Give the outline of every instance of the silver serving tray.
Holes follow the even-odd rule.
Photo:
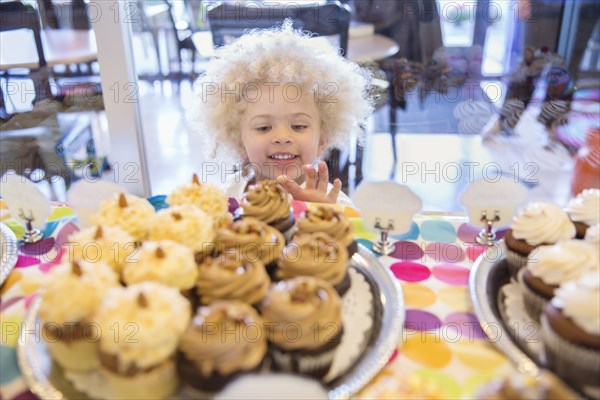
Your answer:
[[[14,233],[5,224],[0,222],[0,286],[4,283],[16,264],[18,257],[18,242]]]
[[[507,327],[506,318],[503,311],[499,305],[503,304],[504,298],[501,289],[504,285],[510,282],[510,275],[505,257],[506,253],[506,247],[504,241],[500,241],[497,245],[490,247],[478,257],[474,264],[469,277],[469,292],[475,313],[484,332],[490,331],[495,339],[492,343],[513,362],[519,372],[533,376],[537,376],[544,367],[538,358],[527,349],[523,342],[513,335],[513,331]],[[573,393],[573,398],[581,398],[580,393]],[[544,373],[551,373],[546,369]]]
[[[373,295],[374,317],[370,340],[367,341],[366,348],[353,367],[341,376],[325,386],[329,389],[329,399],[348,399],[369,383],[387,363],[397,346],[404,323],[405,313],[404,301],[400,285],[368,249],[359,244],[358,252],[352,257],[351,266],[363,275],[370,285]],[[28,387],[39,399],[86,399],[90,397],[77,391],[65,377],[61,368],[53,362],[42,339],[38,333],[41,331],[37,317],[40,301],[39,297],[31,305],[24,319],[17,348],[17,360]]]

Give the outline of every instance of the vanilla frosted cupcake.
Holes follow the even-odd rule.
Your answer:
[[[199,277],[197,283],[197,289],[201,304],[208,304],[215,300],[237,300],[252,305],[258,305],[265,295],[270,285],[270,281],[263,263],[257,259],[249,259],[238,251],[233,250],[222,253],[214,258],[208,257],[199,266]]]
[[[52,269],[49,275],[48,281],[42,294],[42,300],[39,310],[39,314],[43,324],[44,335],[50,354],[64,368],[70,370],[86,370],[97,368],[99,362],[96,348],[99,334],[94,318],[95,312],[109,289],[119,285],[117,276],[111,268],[104,262],[100,261],[93,263],[82,261],[75,261],[71,263],[64,262]]]
[[[299,277],[290,280],[282,281],[272,285],[263,302],[261,310],[269,340],[273,343],[272,352],[273,360],[277,368],[286,372],[296,372],[312,376],[316,378],[322,378],[328,373],[337,347],[341,341],[343,330],[341,312],[341,301],[335,289],[327,282],[321,279],[310,277]],[[290,326],[294,327],[293,341],[291,339]]]
[[[191,316],[190,304],[177,290],[155,282],[146,281],[123,288],[113,288],[107,294],[96,315],[96,320],[102,331],[107,333],[100,338],[99,349],[101,365],[100,371],[117,398],[138,399],[164,399],[174,393],[178,385],[178,380],[174,358],[180,337],[187,327]]]
[[[228,198],[225,192],[216,186],[209,183],[201,183],[196,174],[193,174],[193,178],[191,183],[176,187],[171,194],[167,197],[166,201],[170,206],[179,205],[190,204],[197,207],[213,218],[216,230],[226,226],[232,221],[232,217],[228,210]]]
[[[93,223],[97,225],[107,225],[112,226],[117,225],[126,231],[137,241],[143,241],[147,236],[150,222],[155,214],[155,209],[147,200],[133,195],[122,193],[113,197],[103,201],[100,205],[99,209],[92,217]]]
[[[600,189],[586,189],[574,198],[570,200],[565,208],[565,210],[574,224],[577,232],[576,237],[582,240],[585,236],[588,228],[597,224],[600,223]]]
[[[556,243],[561,240],[567,240],[575,237],[575,228],[567,214],[557,206],[553,204],[537,202],[529,204],[527,207],[514,217],[510,228],[507,232],[505,238],[505,242],[507,250],[507,261],[509,270],[512,276],[516,276],[518,271],[527,263],[527,258],[534,249],[541,245],[548,245]]]
[[[542,317],[542,330],[546,357],[549,367],[576,387],[583,389],[587,394],[586,387],[591,387],[596,394],[600,386],[599,375],[600,377],[600,269],[583,275],[577,280],[564,283],[556,291],[555,296],[545,308]]]
[[[135,262],[136,243],[133,237],[119,226],[109,226],[95,225],[81,230],[73,234],[69,237],[68,250],[63,256],[63,258],[67,257],[69,261],[75,261],[82,260],[92,262],[102,261],[107,263],[115,272],[119,277],[123,268],[126,264]]]
[[[267,343],[266,336],[263,331],[263,322],[257,311],[247,304],[235,301],[216,301],[207,306],[199,307],[195,316],[183,336],[179,345],[180,355],[178,362],[178,368],[183,380],[195,388],[205,392],[214,392],[219,390],[241,373],[259,370],[267,350]]]
[[[127,264],[123,270],[123,281],[128,285],[148,280],[157,282],[185,291],[194,287],[198,276],[198,271],[192,250],[185,246],[176,242],[169,240],[163,240],[158,242],[148,241],[144,241],[137,256],[139,262]]]
[[[212,252],[214,249],[214,244],[215,232],[212,218],[204,212],[195,206],[188,204],[184,204],[163,209],[158,212],[152,222],[150,230],[149,239],[154,241],[167,240],[172,240],[182,244],[188,247],[196,254],[203,254]]]
[[[217,237],[217,247],[219,251],[224,252],[230,250],[234,250],[244,255],[245,258],[252,260],[260,260],[265,266],[270,276],[276,266],[276,260],[285,245],[285,240],[282,233],[278,230],[254,218],[248,217],[242,219],[234,222],[231,227],[219,230]]]
[[[275,273],[276,279],[289,279],[301,276],[311,276],[323,279],[331,283],[341,296],[350,288],[350,279],[348,273],[348,256],[346,248],[340,245],[325,233],[316,232],[311,234],[296,235],[292,241],[284,248],[278,259],[278,268]]]
[[[346,217],[340,212],[330,207],[323,205],[319,205],[316,209],[306,211],[302,218],[297,223],[298,230],[297,234],[320,232],[324,232],[333,238],[337,242],[346,247],[350,258],[357,250],[357,244],[354,239],[354,227]]]
[[[595,248],[600,248],[600,223],[597,224],[587,229],[585,237],[585,241],[595,246],[597,247]]]
[[[250,186],[243,196],[241,202],[241,213],[242,217],[252,217],[268,224],[283,233],[286,239],[290,239],[295,221],[294,215],[292,211],[288,192],[280,184],[275,181],[269,180],[264,180]]]
[[[539,246],[535,251],[531,253],[526,266],[518,276],[522,287],[526,310],[533,319],[538,320],[544,306],[554,295],[560,284],[567,281],[579,279],[584,274],[591,271],[597,271],[600,275],[600,261],[598,249],[585,241],[572,239],[548,246]]]

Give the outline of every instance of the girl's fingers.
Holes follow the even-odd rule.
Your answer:
[[[329,179],[329,174],[328,170],[327,165],[324,161],[320,161],[319,164],[319,169],[317,186],[317,190],[326,193]]]
[[[317,175],[314,165],[304,165],[303,168],[305,172],[306,176],[306,188],[309,189],[313,189],[317,187],[316,177]]]
[[[277,178],[277,182],[280,184],[291,194],[293,198],[297,198],[301,197],[303,191],[297,183],[292,179],[288,177],[282,175]]]
[[[327,197],[331,203],[335,203],[337,202],[337,198],[341,190],[342,184],[341,180],[337,178],[336,178],[333,183],[333,187],[327,195]]]

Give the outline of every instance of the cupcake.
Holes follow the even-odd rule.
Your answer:
[[[176,242],[169,240],[163,240],[158,242],[148,241],[144,241],[137,255],[138,262],[127,264],[123,270],[123,281],[128,285],[146,281],[152,281],[161,283],[167,286],[176,288],[184,292],[194,287],[198,276],[198,269],[194,257],[193,251],[189,248]]]
[[[266,272],[264,265],[260,259],[256,258],[252,259],[248,258],[241,252],[234,250],[229,250],[213,258],[208,256],[199,266],[199,275],[197,283],[197,289],[201,304],[208,304],[216,300],[237,300],[252,305],[258,305],[265,295],[270,285],[270,280]]]
[[[563,383],[554,375],[545,371],[541,371],[537,376],[528,375],[520,373],[513,373],[506,377],[494,380],[483,387],[477,394],[475,398],[479,400],[499,400],[508,399],[517,400],[536,399],[540,400],[553,399],[573,399],[578,397],[574,392]]]
[[[354,239],[354,227],[346,217],[340,212],[331,207],[320,205],[315,209],[306,211],[303,216],[298,222],[298,234],[320,232],[324,232],[341,245],[346,246],[349,258],[358,250],[357,244]]]
[[[328,398],[328,390],[319,382],[313,379],[296,375],[279,373],[273,373],[269,374],[248,374],[240,377],[226,386],[222,391],[217,394],[213,399],[218,400],[282,399],[287,398],[293,393],[294,398],[306,400],[320,400]]]
[[[526,312],[537,322],[544,306],[554,295],[555,291],[562,282],[578,279],[585,273],[591,271],[600,271],[600,260],[597,248],[584,241],[574,239],[560,242],[555,245],[537,247],[536,251],[531,253],[526,266],[519,274],[519,280],[522,286]]]
[[[296,235],[293,240],[282,251],[278,260],[278,268],[275,273],[276,279],[289,279],[301,276],[311,276],[323,279],[332,284],[340,296],[344,295],[350,286],[350,278],[348,274],[348,255],[345,247],[341,246],[325,233],[317,232],[310,234]]]
[[[69,251],[62,256],[67,257],[69,262],[81,260],[92,262],[102,261],[107,263],[119,277],[124,266],[136,261],[136,244],[134,238],[119,226],[96,225],[81,230],[75,233],[70,236],[68,245]]]
[[[216,301],[207,306],[199,307],[190,325],[182,336],[179,346],[178,369],[183,381],[203,392],[216,392],[242,373],[256,371],[260,369],[267,350],[267,342],[266,337],[263,333],[263,322],[257,311],[248,305],[237,301]]]
[[[568,214],[576,229],[576,238],[580,239],[584,238],[589,227],[600,223],[600,189],[586,189],[574,198],[570,200],[565,208],[566,213]]]
[[[112,288],[107,294],[96,315],[96,319],[103,333],[99,343],[100,372],[116,398],[131,399],[165,399],[176,391],[178,384],[175,361],[176,350],[181,336],[187,327],[191,316],[190,304],[177,290],[155,282],[146,281],[123,288]]]
[[[340,343],[343,333],[341,303],[339,296],[331,284],[319,278],[307,277],[299,277],[290,280],[282,281],[272,285],[263,302],[261,310],[269,340],[272,344],[272,357],[275,365],[279,370],[304,374],[320,379],[328,373],[337,347]]]
[[[249,217],[255,218],[273,227],[282,233],[286,239],[290,239],[295,221],[288,193],[280,184],[275,181],[269,180],[263,180],[249,187],[247,191],[241,199],[241,209],[238,213],[244,218]]]
[[[103,201],[100,205],[99,209],[92,217],[93,223],[97,225],[107,225],[112,226],[117,225],[129,233],[135,240],[139,242],[146,239],[150,223],[155,214],[155,209],[147,200],[133,195],[120,193],[119,195]]]
[[[582,389],[587,393],[586,387],[591,387],[596,393],[600,387],[600,323],[600,269],[584,274],[579,280],[562,283],[552,300],[544,309],[542,317],[542,330],[544,347],[547,361],[550,368],[574,386]]]
[[[560,240],[567,240],[575,237],[575,228],[569,219],[568,215],[557,206],[553,204],[537,202],[530,204],[516,216],[514,217],[511,225],[505,236],[505,242],[507,250],[507,264],[510,272],[513,277],[517,277],[517,272],[526,264],[528,255],[534,251],[538,246],[554,244]]]
[[[39,315],[43,325],[43,337],[47,345],[52,358],[65,369],[83,371],[97,368],[99,364],[96,348],[99,334],[94,319],[94,315],[99,305],[109,289],[119,285],[117,276],[105,262],[100,261],[93,263],[79,260],[69,263],[65,262],[53,268],[49,275],[49,279],[41,296],[42,300],[39,310]]]
[[[280,231],[254,218],[246,217],[241,220],[235,221],[231,227],[220,230],[217,235],[217,247],[219,251],[224,252],[228,250],[235,250],[243,255],[246,259],[253,260],[260,260],[265,266],[270,276],[276,267],[276,260],[285,245],[285,240]]]
[[[595,246],[597,247],[595,248],[600,248],[600,223],[597,224],[587,229],[585,237],[585,241]]]
[[[216,186],[209,183],[201,183],[196,174],[193,174],[192,183],[176,187],[171,194],[167,197],[166,202],[171,206],[189,204],[193,205],[197,207],[213,218],[216,230],[226,226],[231,223],[232,217],[228,210],[228,198],[225,192]]]
[[[151,224],[149,235],[149,239],[153,241],[172,240],[189,247],[197,257],[202,258],[205,254],[214,252],[214,244],[215,232],[212,218],[204,212],[193,205],[187,204],[174,206],[160,210],[156,215]]]

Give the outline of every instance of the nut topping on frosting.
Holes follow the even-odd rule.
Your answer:
[[[174,219],[178,221],[182,219],[181,214],[177,213],[178,212],[174,212],[171,214]]]
[[[196,173],[194,173],[192,179],[192,183],[197,185],[201,185],[201,184],[198,177]]]
[[[101,239],[103,234],[101,226],[98,226],[94,236],[95,241],[96,240]]]
[[[140,292],[138,295],[137,300],[137,304],[142,308],[147,308],[148,306],[148,301],[143,292]]]
[[[80,277],[82,276],[82,271],[80,266],[77,261],[73,261],[72,263],[72,267],[71,272],[72,270],[73,275]]]
[[[156,251],[155,253],[156,257],[161,259],[165,257],[165,254],[163,250],[160,246],[157,246]]]
[[[121,208],[126,208],[128,205],[125,195],[122,192],[119,196],[119,200],[118,203]]]

